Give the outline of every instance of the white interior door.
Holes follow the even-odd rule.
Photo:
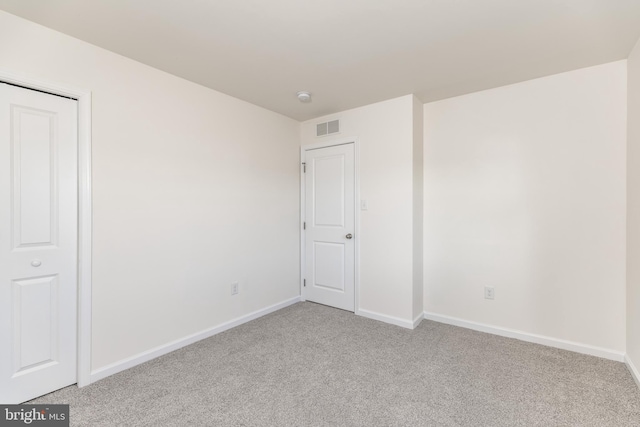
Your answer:
[[[345,310],[354,311],[355,253],[355,198],[354,143],[305,151],[305,224],[305,285],[303,289],[305,299]]]
[[[77,163],[77,101],[4,84],[0,84],[0,403],[20,403],[76,382],[77,310],[77,188],[78,184]]]

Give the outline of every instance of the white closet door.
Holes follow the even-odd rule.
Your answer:
[[[0,403],[20,403],[76,382],[77,326],[77,226],[78,221],[77,124],[77,101],[4,84],[0,84],[0,350]]]

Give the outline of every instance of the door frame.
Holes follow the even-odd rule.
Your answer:
[[[92,195],[91,172],[91,91],[85,90],[19,74],[0,68],[0,81],[23,87],[76,99],[78,103],[78,115],[77,119],[78,131],[78,237],[77,282],[78,287],[77,304],[78,315],[77,320],[77,387],[83,387],[91,383],[91,362],[92,276]]]
[[[354,233],[354,300],[354,314],[360,315],[359,305],[360,291],[360,147],[357,137],[342,137],[315,143],[302,145],[300,149],[300,219],[299,223],[300,237],[300,300],[305,302],[304,281],[306,274],[306,253],[305,248],[306,234],[304,228],[304,223],[306,215],[305,208],[306,204],[305,195],[305,188],[306,184],[303,163],[305,163],[306,151],[342,145],[350,144],[354,144],[354,212],[355,216]]]

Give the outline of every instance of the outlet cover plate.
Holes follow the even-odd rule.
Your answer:
[[[488,287],[487,285],[484,289],[485,297],[485,299],[488,299],[493,300],[495,296],[495,291],[493,287]]]

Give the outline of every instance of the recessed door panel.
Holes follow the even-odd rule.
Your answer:
[[[317,286],[337,291],[344,292],[345,286],[344,267],[345,257],[344,244],[328,242],[314,242],[314,278],[312,282],[313,286]]]
[[[60,304],[58,296],[56,275],[31,279],[13,281],[13,332],[14,338],[13,342],[15,373],[20,373],[47,363],[55,362],[57,358],[58,330],[58,315],[57,311]]]
[[[56,206],[57,198],[55,185],[56,169],[55,154],[56,120],[56,112],[44,111],[22,106],[12,105],[11,110],[12,130],[11,134],[13,182],[12,200],[13,210],[13,235],[14,247],[49,245],[55,245],[56,218],[57,212]]]
[[[313,213],[314,226],[335,227],[344,227],[344,203],[345,169],[344,154],[341,154],[313,159],[313,164],[310,170],[313,174],[313,201],[314,215]]]

